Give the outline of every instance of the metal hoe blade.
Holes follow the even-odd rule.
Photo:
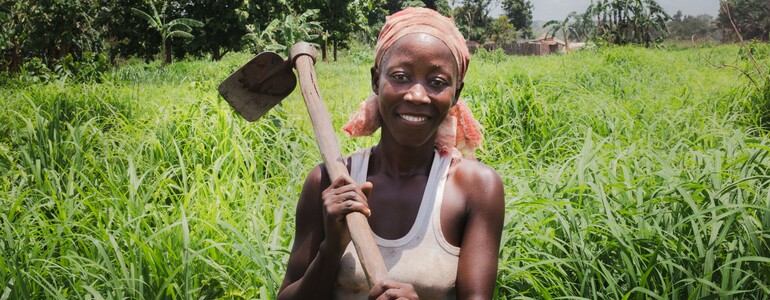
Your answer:
[[[232,74],[219,85],[218,91],[227,102],[247,121],[252,122],[258,119],[291,93],[296,85],[296,77],[289,62],[285,61],[280,55],[272,52],[263,52],[258,55]]]

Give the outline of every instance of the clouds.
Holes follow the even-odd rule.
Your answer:
[[[530,0],[534,7],[533,16],[533,20],[542,20],[563,19],[569,13],[573,11],[582,12],[590,5],[591,0]],[[669,14],[673,15],[676,11],[680,10],[687,15],[692,15],[709,14],[715,17],[718,12],[719,0],[656,0]],[[498,11],[493,9],[493,16],[495,11]]]
[[[590,0],[530,0],[534,6],[533,17],[534,20],[540,20],[563,19],[568,13],[573,11],[582,12],[590,5]]]

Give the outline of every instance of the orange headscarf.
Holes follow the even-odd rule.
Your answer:
[[[462,35],[456,27],[452,19],[443,16],[433,10],[424,8],[407,8],[388,17],[380,33],[375,49],[375,67],[379,68],[385,52],[400,38],[410,33],[425,33],[437,38],[447,45],[454,57],[458,68],[458,83],[464,79],[470,58],[468,49]],[[440,155],[445,156],[475,158],[473,150],[481,145],[482,137],[480,130],[480,126],[471,113],[465,102],[461,98],[450,110],[447,117],[438,128],[435,145]],[[372,93],[361,105],[348,122],[342,128],[350,137],[367,136],[373,134],[380,126],[380,117],[378,109],[378,96]]]

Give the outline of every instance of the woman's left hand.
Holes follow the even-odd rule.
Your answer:
[[[419,300],[419,297],[411,284],[398,282],[386,279],[376,284],[371,290],[369,294],[369,299],[372,300]]]

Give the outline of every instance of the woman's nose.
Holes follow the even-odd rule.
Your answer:
[[[409,89],[404,97],[404,100],[412,102],[416,104],[425,104],[430,102],[429,97],[428,97],[425,89],[422,84],[417,83],[412,85]]]

